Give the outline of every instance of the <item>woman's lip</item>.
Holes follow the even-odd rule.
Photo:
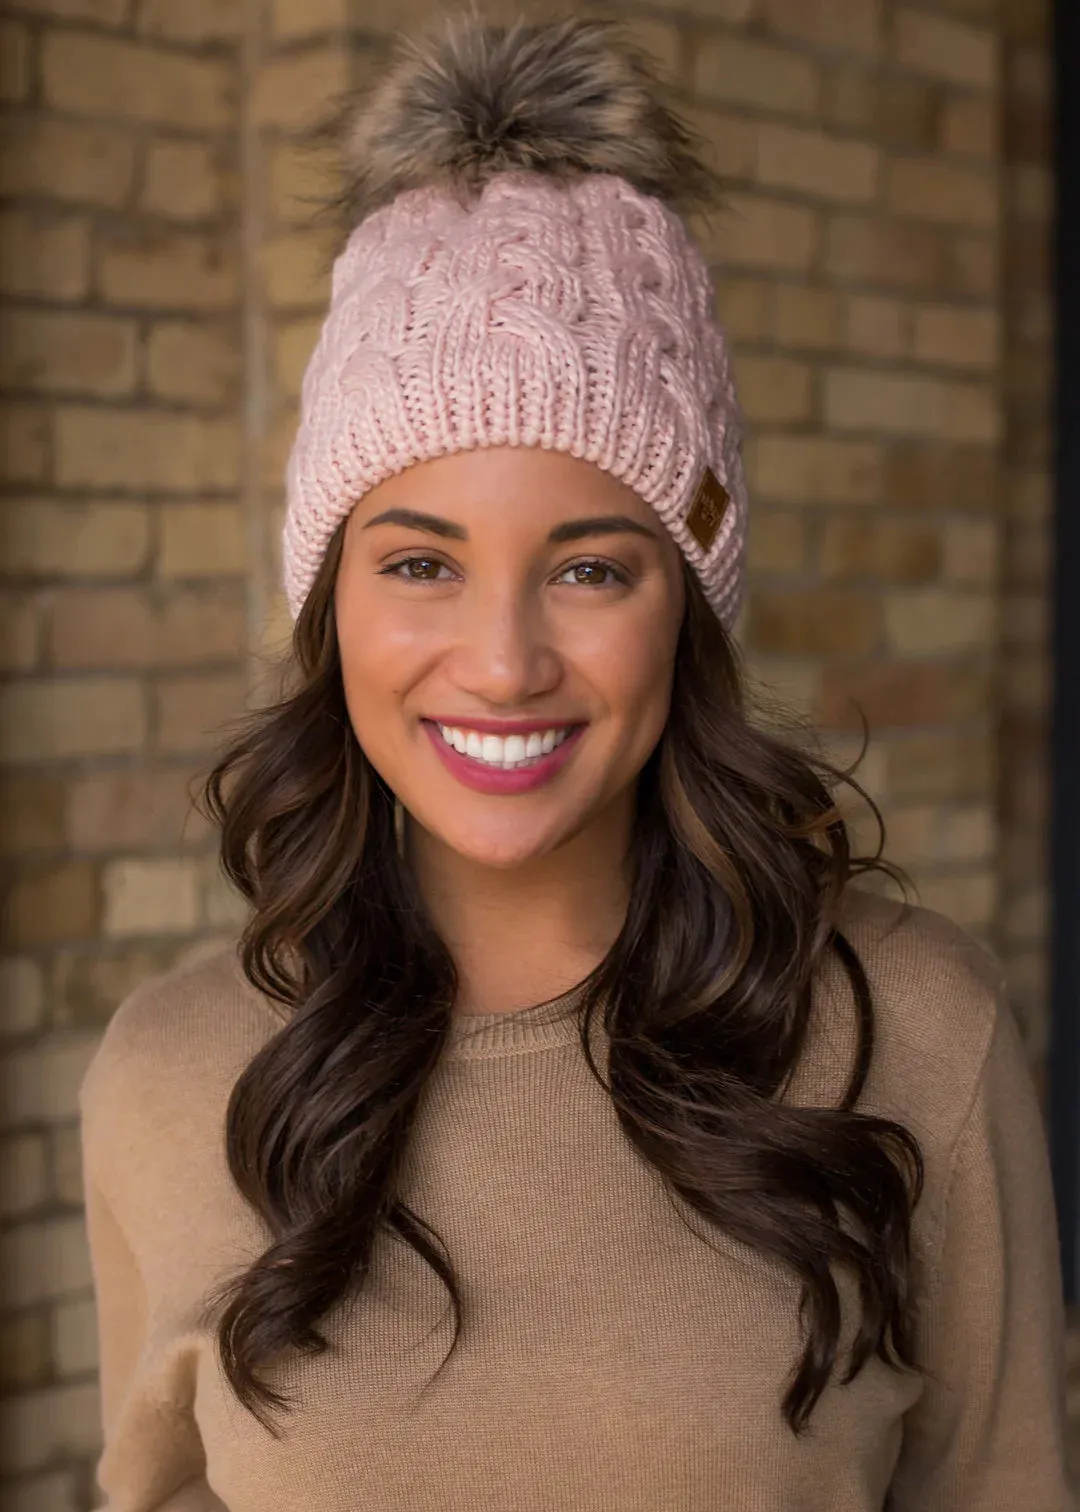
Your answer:
[[[482,793],[505,795],[513,795],[531,791],[549,782],[566,764],[578,744],[586,725],[579,724],[549,753],[535,760],[531,765],[507,770],[491,766],[460,753],[446,742],[434,722],[424,719],[422,723],[444,767],[465,786]]]
[[[459,717],[425,716],[425,721],[451,729],[473,730],[481,734],[491,734],[505,737],[516,734],[525,735],[553,730],[572,729],[584,722],[579,720],[538,719],[518,720],[478,717],[463,718]]]

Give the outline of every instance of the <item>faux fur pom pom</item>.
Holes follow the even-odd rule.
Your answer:
[[[494,174],[515,167],[565,178],[590,171],[616,174],[683,211],[708,208],[719,195],[719,180],[697,152],[693,131],[661,100],[663,86],[645,55],[618,36],[616,21],[574,17],[535,21],[522,16],[505,26],[487,19],[474,8],[446,16],[435,29],[417,37],[401,37],[389,67],[372,89],[348,103],[338,125],[345,138],[345,187],[338,206],[346,232],[402,191],[440,182],[467,200]]]

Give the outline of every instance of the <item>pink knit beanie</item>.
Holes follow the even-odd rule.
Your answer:
[[[711,176],[690,150],[687,130],[662,104],[644,58],[609,41],[612,22],[575,20],[497,27],[472,16],[453,18],[431,39],[404,42],[400,62],[353,120],[353,176],[347,204],[354,227],[334,267],[330,309],[303,382],[300,425],[288,467],[283,574],[290,612],[297,617],[336,528],[368,489],[415,462],[472,447],[507,445],[552,448],[591,461],[632,487],[655,511],[696,572],[711,606],[729,628],[738,614],[743,588],[747,500],[740,448],[742,427],[708,270],[676,205],[701,195]]]

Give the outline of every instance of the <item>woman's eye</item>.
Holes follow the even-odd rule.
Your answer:
[[[603,561],[585,561],[573,564],[563,572],[558,581],[568,581],[575,585],[601,587],[610,586],[614,583],[626,584],[626,576],[611,564]]]
[[[413,581],[436,581],[440,571],[445,568],[445,564],[439,560],[422,556],[413,556],[394,563],[382,570],[386,574]]]

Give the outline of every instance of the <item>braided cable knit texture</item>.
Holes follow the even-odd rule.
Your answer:
[[[737,618],[743,593],[747,500],[741,453],[742,423],[708,269],[682,218],[658,198],[641,193],[618,175],[588,174],[566,185],[539,174],[517,171],[496,175],[469,206],[436,185],[405,192],[360,222],[334,266],[330,309],[303,381],[300,424],[287,469],[287,504],[283,545],[285,588],[292,616],[297,616],[336,528],[366,491],[415,462],[469,448],[508,445],[560,450],[596,464],[631,487],[653,508],[697,574],[712,608],[729,628]],[[731,498],[716,537],[704,552],[685,522],[706,465],[710,465]]]

